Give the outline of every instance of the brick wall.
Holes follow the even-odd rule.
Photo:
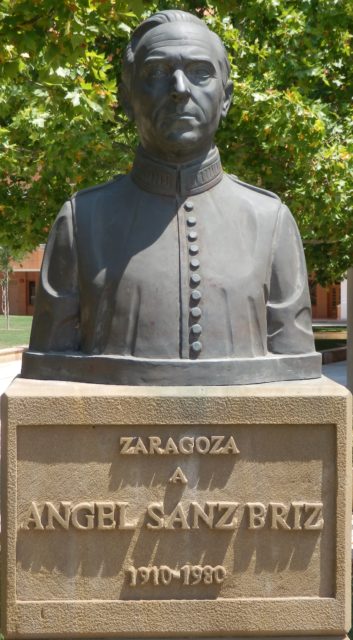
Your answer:
[[[9,294],[10,315],[33,315],[34,309],[34,304],[35,292],[37,288],[39,279],[39,274],[44,253],[45,246],[41,245],[34,251],[24,256],[21,261],[12,263],[12,271],[10,275]],[[1,302],[1,293],[0,295],[0,304]]]

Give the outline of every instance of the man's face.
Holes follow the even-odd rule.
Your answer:
[[[227,109],[221,69],[219,59],[221,53],[215,41],[206,29],[190,23],[164,24],[154,28],[141,39],[135,54],[135,71],[131,86],[130,102],[142,145],[146,151],[159,158],[170,162],[187,161],[205,153],[211,146],[221,115],[225,115]]]

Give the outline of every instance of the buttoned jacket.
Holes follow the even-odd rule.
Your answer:
[[[131,174],[117,178],[103,185],[79,192],[64,205],[52,229],[45,253],[30,345],[30,351],[113,355],[131,359],[179,361],[267,357],[272,354],[308,354],[314,351],[306,267],[300,235],[291,213],[274,194],[246,184],[222,172],[218,151],[214,148],[204,161],[181,166],[162,165],[139,150]]]

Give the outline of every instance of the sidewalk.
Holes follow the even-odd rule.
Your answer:
[[[0,363],[0,395],[2,394],[13,379],[15,377],[20,373],[21,367],[21,359],[8,362]]]
[[[347,378],[347,361],[338,362],[329,364],[323,366],[323,375],[331,379],[344,386],[346,386]]]
[[[13,379],[15,377],[20,374],[21,364],[21,360],[17,360],[10,362],[0,363],[0,395],[2,394]],[[323,366],[323,375],[324,375],[343,385],[346,385],[346,370],[347,366],[346,361],[329,364]]]

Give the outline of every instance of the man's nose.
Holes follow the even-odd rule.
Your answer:
[[[177,69],[173,74],[172,81],[172,89],[171,96],[176,100],[182,100],[186,98],[190,95],[190,90],[188,80],[184,73],[181,69]]]

